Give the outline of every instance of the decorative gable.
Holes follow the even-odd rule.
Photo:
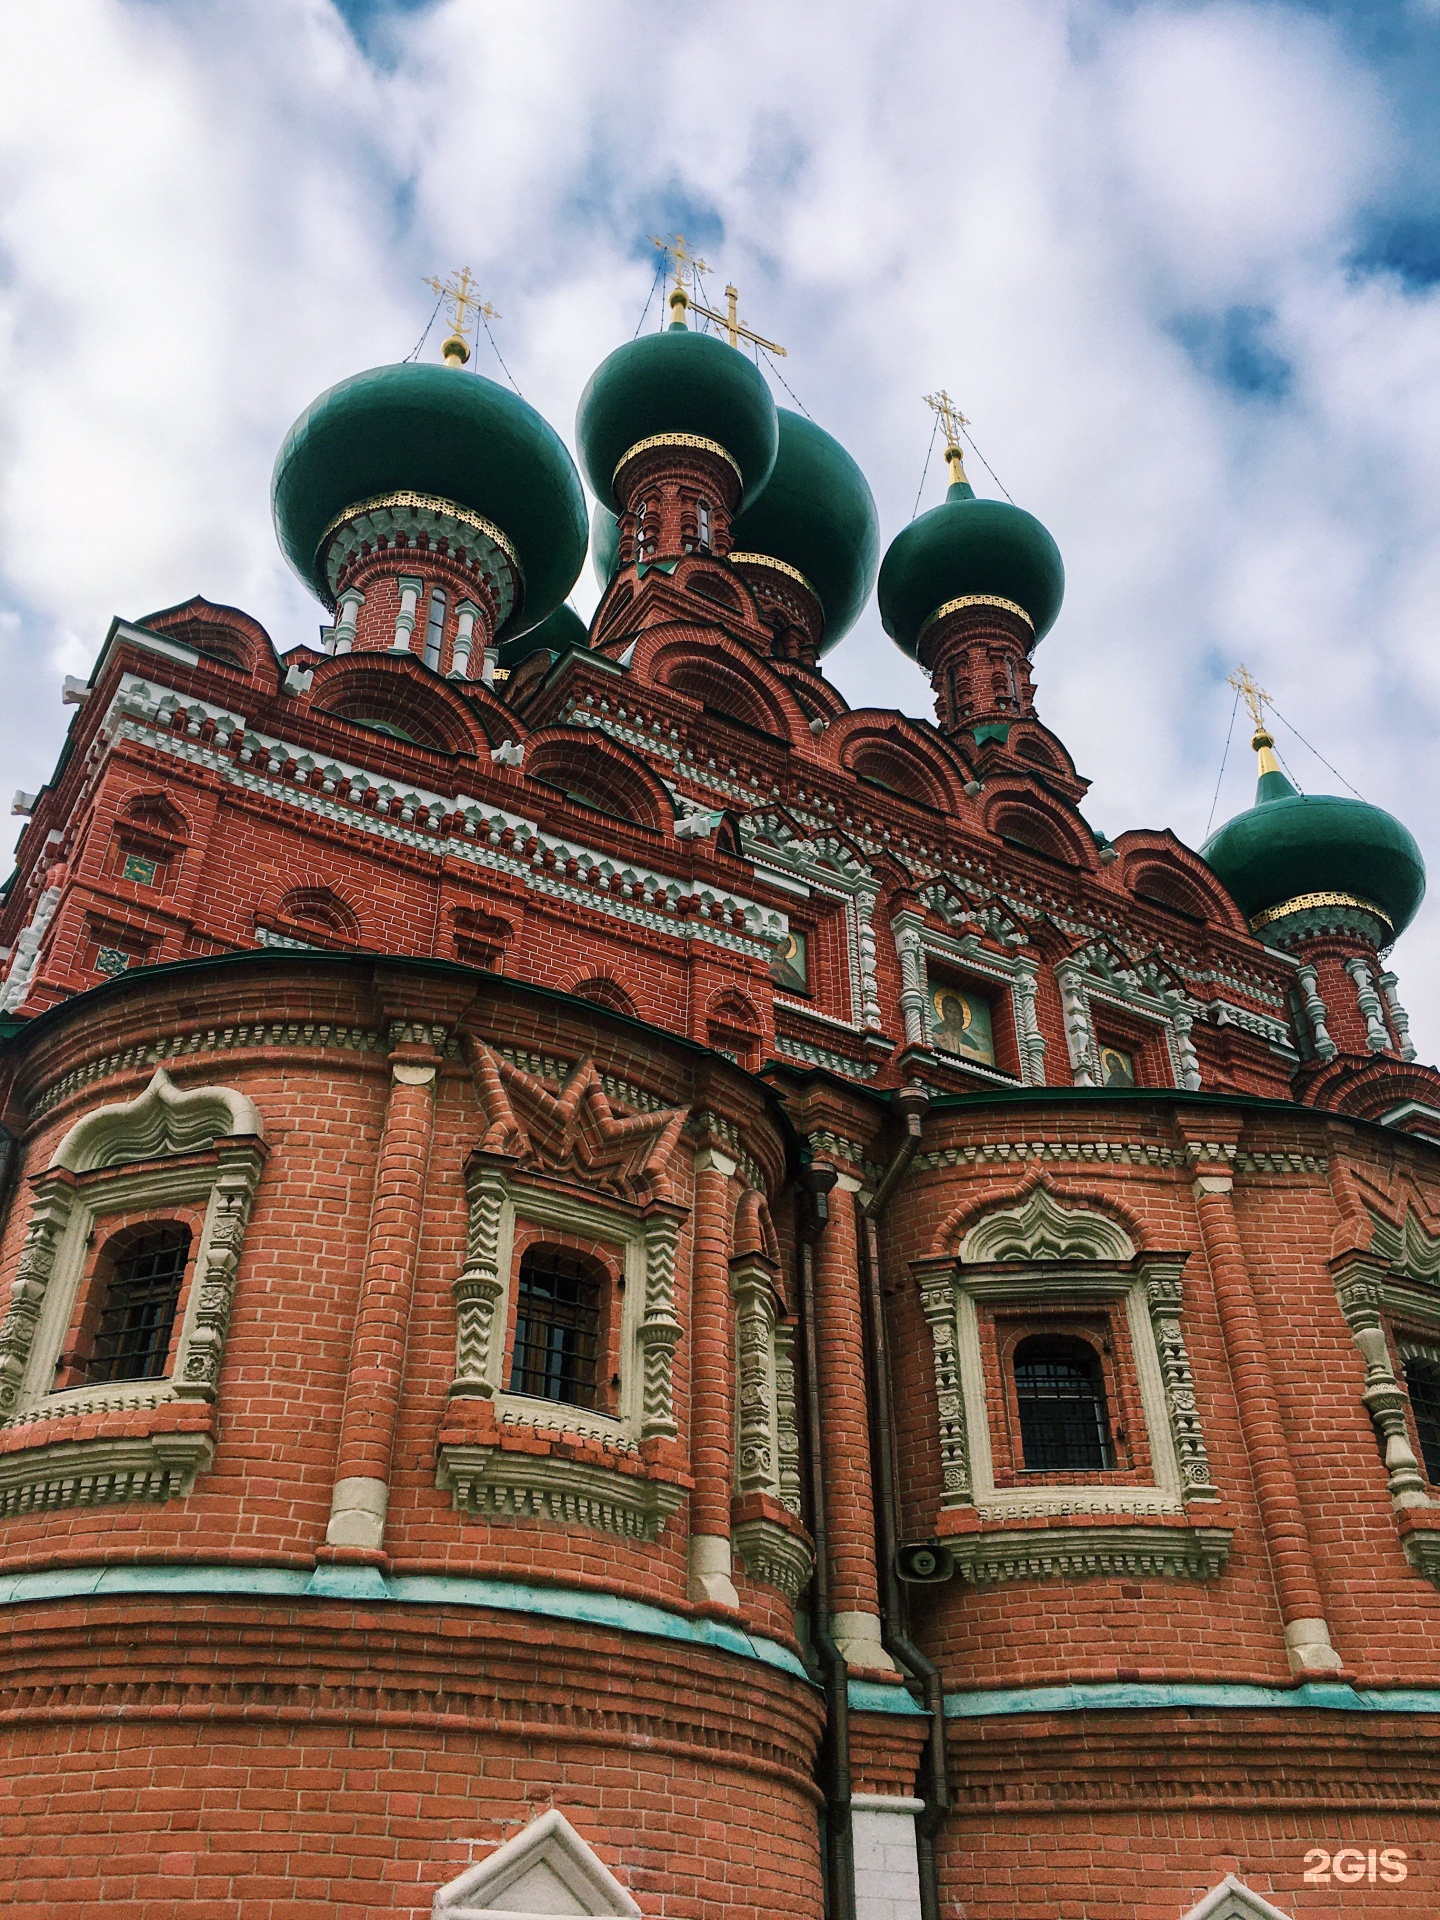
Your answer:
[[[558,1915],[589,1916],[591,1920],[637,1920],[643,1911],[559,1810],[552,1808],[489,1856],[440,1889],[434,1898],[433,1913],[440,1920],[545,1920]]]
[[[1233,1874],[1228,1876],[1185,1916],[1183,1920],[1291,1920],[1291,1917],[1245,1886]]]

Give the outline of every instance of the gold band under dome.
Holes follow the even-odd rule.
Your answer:
[[[317,544],[317,553],[322,551],[333,534],[346,522],[363,515],[386,509],[406,508],[432,511],[484,536],[496,546],[520,576],[522,572],[515,548],[499,528],[485,517],[443,497],[409,491],[397,491],[359,501],[347,507],[332,518],[323,531]]]
[[[1264,927],[1281,919],[1305,910],[1332,907],[1346,907],[1357,909],[1378,920],[1394,934],[1393,921],[1372,902],[1352,894],[1341,892],[1315,892],[1296,896],[1253,917],[1250,923],[1252,930],[1258,932]]]
[[[649,436],[632,445],[616,464],[612,474],[612,483],[626,464],[643,452],[653,449],[677,448],[707,452],[724,460],[743,483],[743,476],[736,460],[721,444],[705,437],[683,432],[675,432]]]
[[[919,630],[921,636],[937,623],[951,614],[972,606],[986,606],[1000,609],[1018,616],[1034,633],[1034,621],[1025,608],[1010,600],[996,596],[980,594],[969,594],[948,601],[934,611],[924,622]]]
[[[818,601],[819,596],[814,587],[802,571],[790,564],[765,554],[732,550],[725,558],[733,565],[749,564],[775,570],[789,577],[802,586]]]

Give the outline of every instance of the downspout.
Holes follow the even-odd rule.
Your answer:
[[[914,1082],[892,1096],[892,1107],[903,1116],[907,1133],[870,1198],[861,1206],[861,1259],[870,1363],[872,1422],[876,1455],[877,1524],[882,1606],[882,1645],[917,1684],[930,1719],[923,1797],[926,1810],[917,1818],[917,1844],[922,1920],[942,1920],[934,1840],[952,1803],[948,1783],[944,1691],[942,1673],[903,1631],[903,1599],[896,1571],[898,1536],[893,1403],[883,1298],[881,1289],[877,1223],[918,1148],[930,1095]]]
[[[828,1222],[828,1195],[838,1178],[835,1168],[813,1161],[800,1170],[800,1183],[810,1202],[800,1215],[799,1274],[810,1520],[814,1551],[812,1643],[820,1665],[827,1716],[821,1775],[826,1808],[824,1866],[827,1920],[855,1920],[848,1712],[848,1671],[846,1661],[831,1631],[831,1584],[823,1473],[824,1443],[821,1419],[815,1306],[814,1243]]]

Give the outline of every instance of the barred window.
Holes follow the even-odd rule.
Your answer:
[[[116,1256],[100,1309],[92,1350],[85,1371],[87,1384],[150,1379],[164,1376],[190,1244],[190,1230],[181,1224],[169,1224],[131,1239]]]
[[[526,1250],[520,1265],[514,1350],[509,1390],[515,1393],[583,1407],[595,1406],[603,1299],[606,1279],[598,1263],[563,1247],[541,1246]]]
[[[1025,1471],[1093,1471],[1110,1469],[1113,1459],[1104,1387],[1098,1355],[1088,1343],[1079,1339],[1036,1335],[1020,1341],[1014,1352],[1014,1374]]]
[[[1405,1383],[1409,1394],[1421,1453],[1427,1477],[1432,1484],[1440,1485],[1440,1350],[1429,1356],[1409,1355],[1404,1360]]]

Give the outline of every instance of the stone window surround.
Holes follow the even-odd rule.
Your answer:
[[[1230,1531],[1207,1523],[1206,1508],[1221,1497],[1211,1481],[1181,1326],[1182,1276],[1188,1253],[1137,1252],[1128,1234],[1103,1216],[1061,1206],[1040,1186],[1021,1205],[986,1215],[966,1234],[958,1253],[912,1263],[933,1340],[943,1487],[938,1529],[959,1566],[976,1582],[1035,1577],[1037,1570],[1069,1577],[1132,1570],[1169,1577],[1208,1578],[1224,1566]],[[986,1376],[980,1328],[981,1303],[1029,1306],[1039,1314],[1061,1301],[1120,1312],[1127,1330],[1154,1479],[1147,1485],[1119,1484],[1109,1478],[1012,1488],[995,1487],[990,1434],[992,1386]],[[1107,1515],[1122,1523],[1112,1529],[1095,1523]],[[1039,1532],[1023,1523],[1045,1521]]]
[[[215,1401],[245,1231],[265,1157],[262,1116],[248,1097],[218,1085],[178,1090],[161,1066],[138,1098],[97,1108],[72,1125],[42,1173],[32,1179],[30,1216],[0,1336],[0,1428],[26,1433],[27,1443],[0,1455],[0,1507],[7,1511],[184,1496],[213,1458],[213,1435],[199,1428],[54,1441],[52,1422],[72,1416],[112,1413],[124,1417],[178,1403]],[[51,1390],[55,1367],[69,1331],[98,1225],[116,1214],[172,1219],[177,1209],[204,1215],[192,1249],[183,1316],[173,1340],[174,1368],[164,1378]]]
[[[674,1272],[682,1210],[654,1202],[640,1210],[617,1199],[586,1198],[541,1182],[478,1152],[465,1165],[470,1234],[465,1267],[451,1286],[456,1308],[456,1362],[450,1397],[489,1400],[502,1430],[569,1435],[617,1457],[614,1467],[505,1448],[503,1442],[442,1442],[438,1448],[437,1487],[451,1493],[457,1510],[484,1516],[533,1517],[653,1539],[682,1502],[682,1488],[644,1473],[641,1450],[646,1441],[675,1437],[671,1362],[682,1331],[674,1306]],[[516,1219],[614,1247],[623,1281],[618,1347],[620,1383],[612,1413],[511,1393],[504,1384],[506,1338],[518,1279],[515,1237]]]
[[[930,998],[929,960],[933,958],[990,982],[1008,992],[1021,1085],[1045,1085],[1045,1043],[1036,1021],[1035,1002],[1040,961],[1032,954],[1003,955],[983,946],[977,933],[959,937],[930,928],[922,916],[905,909],[891,921],[902,977],[901,1005],[907,1047],[919,1046],[935,1052],[937,1057],[1003,1085],[1014,1085],[1018,1076],[933,1048],[927,1015]]]
[[[1162,987],[1156,978],[1147,987],[1139,970],[1104,964],[1104,958],[1087,949],[1059,961],[1054,970],[1061,997],[1062,1014],[1074,1085],[1098,1087],[1102,1084],[1093,1009],[1097,1006],[1113,1008],[1125,1024],[1156,1025],[1162,1033],[1175,1087],[1196,1092],[1202,1087],[1199,1066],[1191,1035],[1199,1009],[1177,989]]]

